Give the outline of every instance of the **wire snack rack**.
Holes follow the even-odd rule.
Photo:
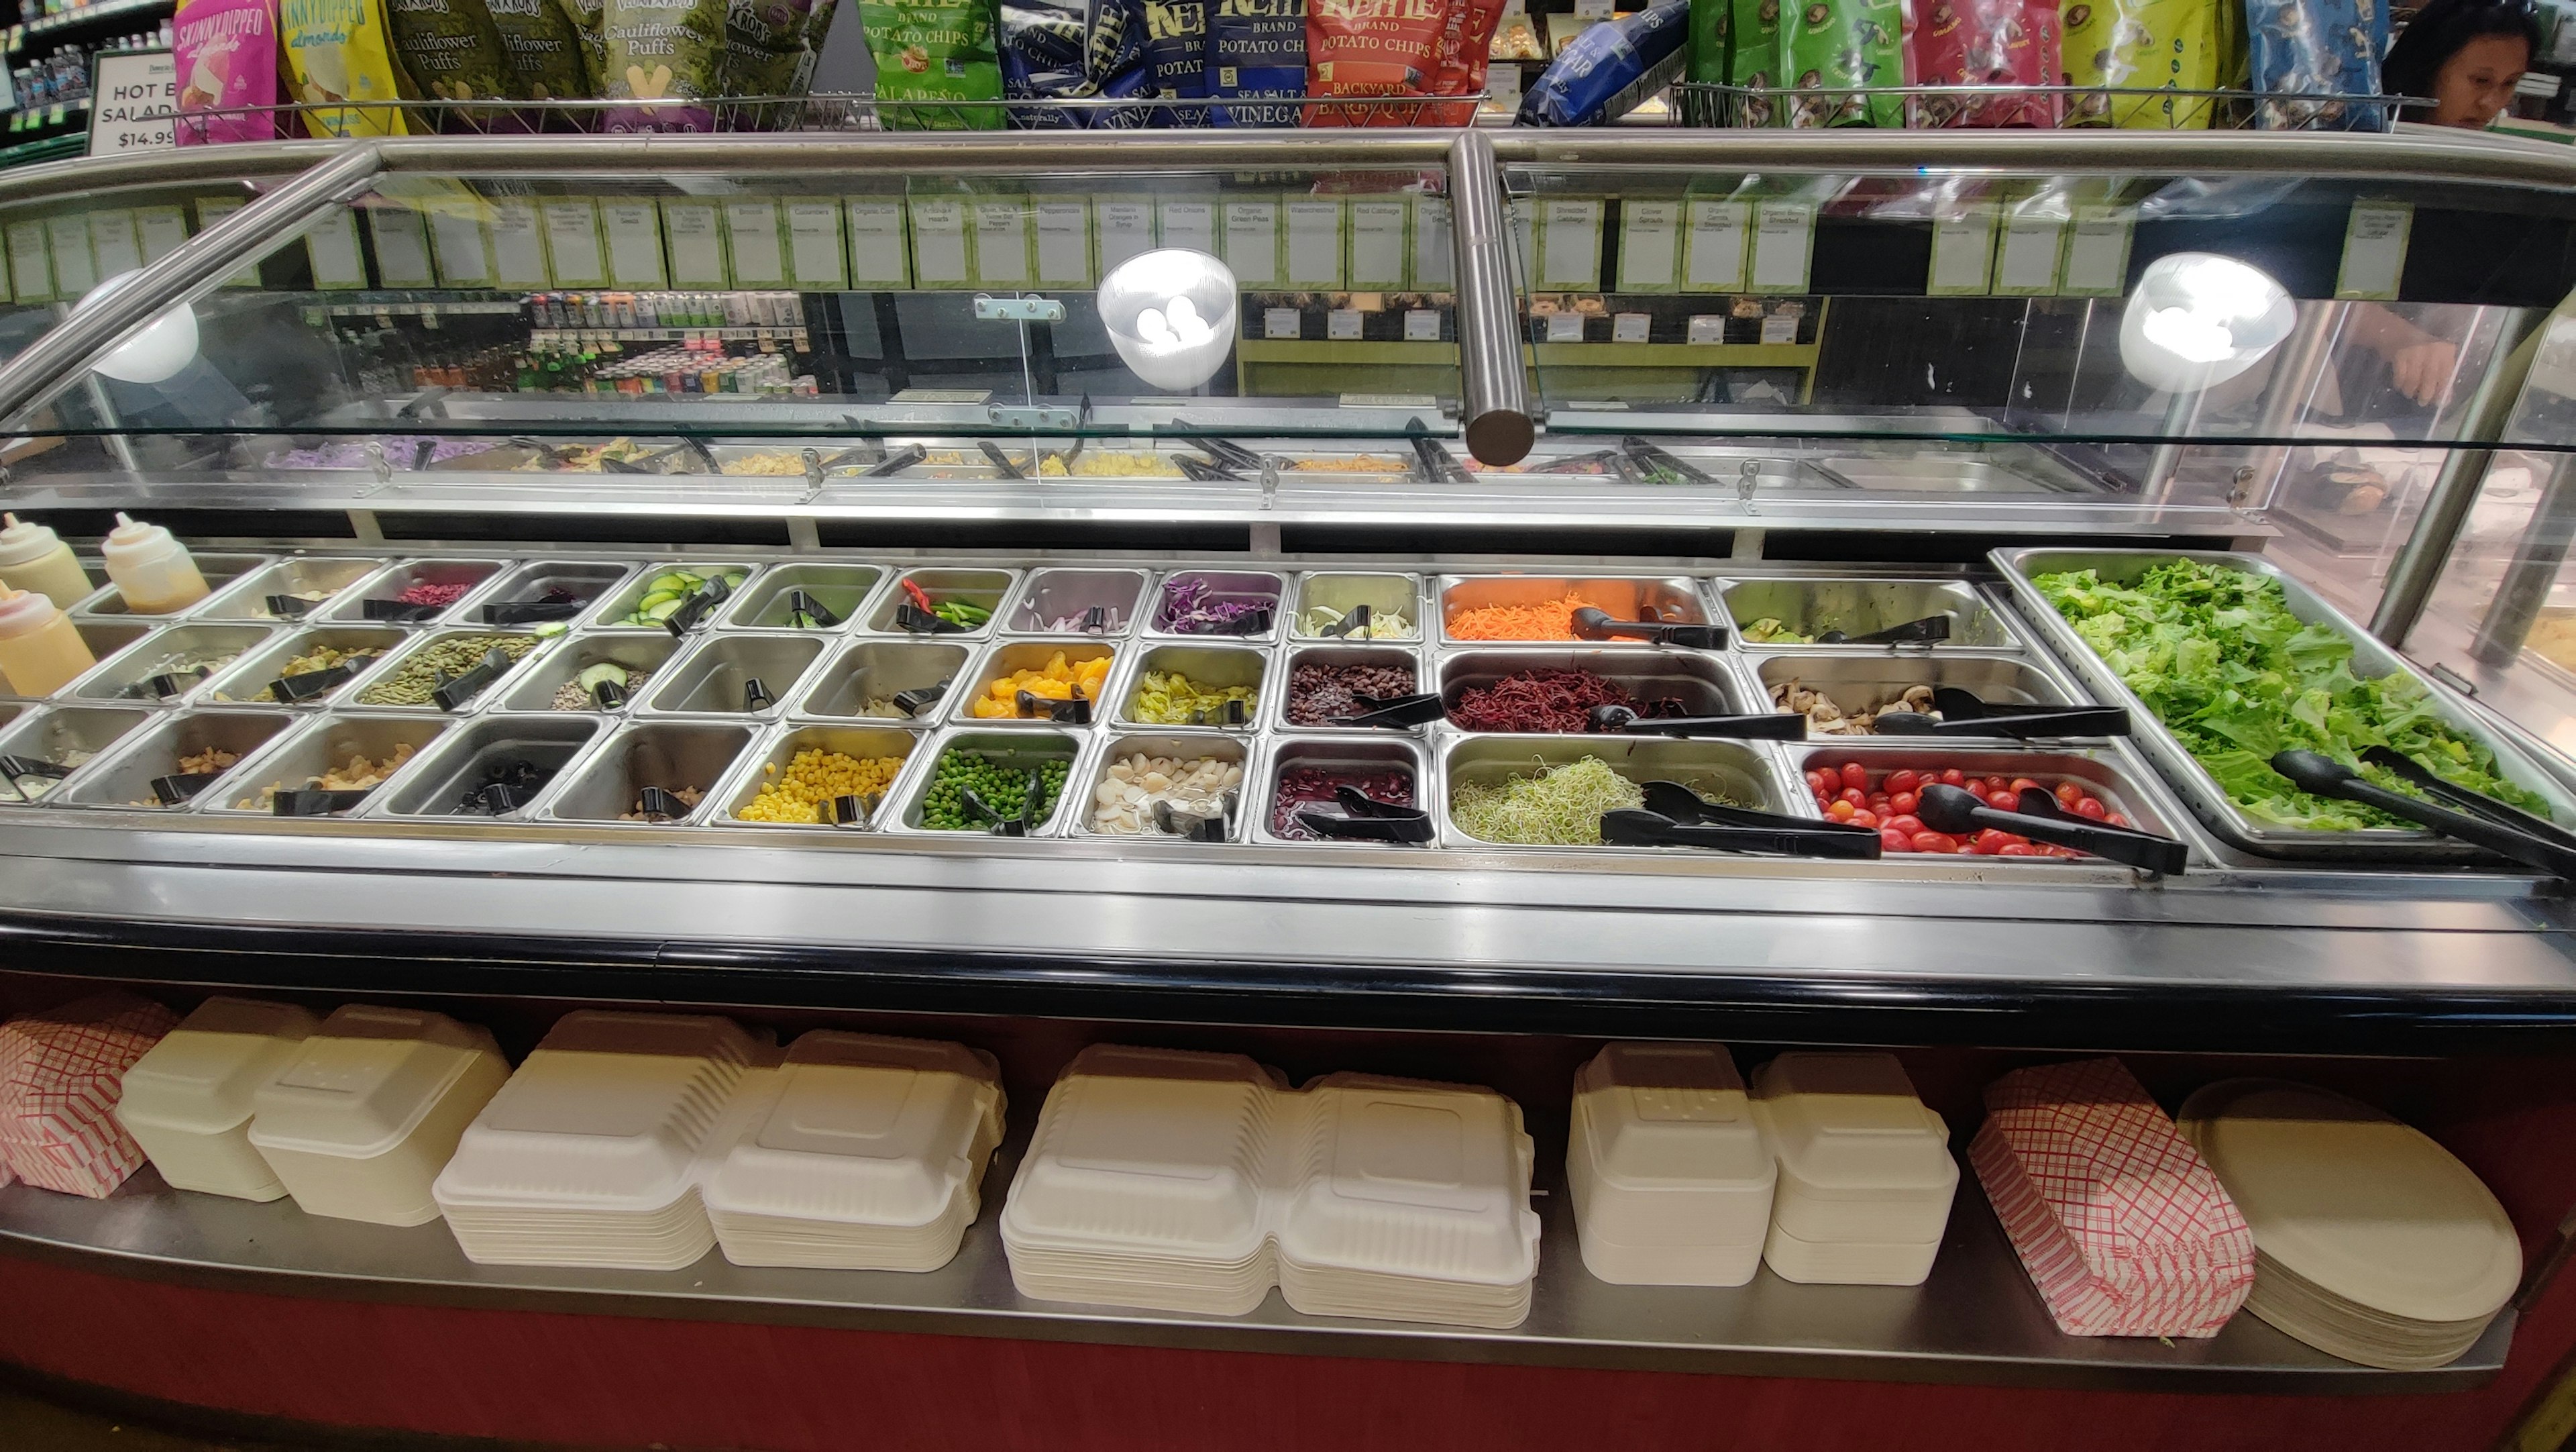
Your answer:
[[[1751,129],[1871,124],[1875,118],[1899,118],[1907,129],[1998,126],[2199,130],[2285,130],[2386,131],[2411,110],[2430,109],[2430,100],[2375,95],[2036,85],[1924,85],[1889,87],[1758,87],[1678,82],[1671,87],[1673,124],[1698,129]]]

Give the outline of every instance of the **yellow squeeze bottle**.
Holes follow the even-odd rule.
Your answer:
[[[30,697],[48,696],[95,666],[94,655],[66,615],[45,595],[14,589],[0,590],[0,674],[17,694]]]

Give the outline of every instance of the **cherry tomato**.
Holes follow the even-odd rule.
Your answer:
[[[2018,811],[2018,795],[2008,790],[1996,790],[1988,795],[1987,804],[1999,810]]]
[[[1883,826],[1878,830],[1883,852],[1906,853],[1913,851],[1912,841],[1910,836],[1889,826]]]
[[[1846,762],[1840,768],[1839,775],[1842,786],[1846,788],[1857,788],[1866,791],[1869,783],[1867,769],[1859,762]]]
[[[2005,844],[1998,848],[1995,855],[2009,857],[2031,857],[2041,855],[2037,848],[2026,842],[2015,842]]]
[[[2085,794],[2079,785],[2073,782],[2062,782],[2055,788],[2054,793],[2062,807],[2071,811]]]
[[[1966,779],[1961,770],[1956,768],[1943,769],[1939,774],[1938,779],[1940,784],[1955,786],[1965,786]]]
[[[2026,777],[2012,779],[2008,789],[2017,794],[2026,789],[2038,788],[2040,784],[2034,780]]]
[[[1919,798],[1917,793],[1909,790],[1896,793],[1888,798],[1888,804],[1892,814],[1912,814],[1919,808]]]
[[[1880,817],[1866,807],[1853,812],[1849,820],[1850,825],[1874,829],[1880,825]]]
[[[1885,782],[1886,789],[1891,795],[1915,791],[1922,779],[1916,771],[1908,769],[1900,769],[1891,772]]]
[[[2006,779],[1998,775],[1991,775],[1983,778],[1985,794],[1989,796],[2009,790],[2009,783]]]
[[[1925,831],[1914,834],[1912,839],[1913,847],[1917,852],[1940,854],[1955,854],[1959,849],[1959,844],[1955,838],[1939,832]]]
[[[2108,814],[2104,804],[2097,798],[2085,796],[2075,803],[2073,810],[2079,816],[2094,820],[2105,820]]]
[[[1811,790],[1822,792],[1826,790],[1830,781],[1838,788],[1839,784],[1838,779],[1821,770],[1810,770],[1805,773],[1805,778]]]
[[[1850,822],[1856,814],[1857,810],[1851,802],[1840,800],[1836,800],[1826,810],[1827,815],[1836,822]]]
[[[1856,808],[1867,804],[1867,794],[1863,789],[1856,787],[1847,787],[1838,796],[1838,800],[1849,803]]]
[[[1888,818],[1883,825],[1887,828],[1903,832],[1910,839],[1915,834],[1928,830],[1919,818],[1907,812]]]
[[[1868,804],[1873,809],[1883,808],[1891,799],[1888,793],[1882,792],[1871,792],[1868,798]]]
[[[2110,825],[2122,827],[2131,827],[2135,825],[2124,814],[2113,812],[2108,814],[2105,820]]]

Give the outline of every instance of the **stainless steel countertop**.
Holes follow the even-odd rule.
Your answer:
[[[1559,1154],[1541,1154],[1534,1203],[1544,1222],[1539,1273],[1529,1320],[1509,1331],[1300,1315],[1273,1295],[1246,1317],[1225,1317],[1028,1300],[1013,1287],[997,1224],[1021,1138],[1002,1149],[985,1179],[981,1212],[952,1263],[927,1274],[734,1267],[716,1250],[687,1270],[669,1273],[479,1266],[466,1260],[442,1221],[404,1230],[305,1215],[288,1200],[260,1204],[168,1189],[149,1168],[104,1202],[17,1185],[0,1190],[0,1253],[210,1287],[353,1300],[806,1325],[900,1332],[1375,1358],[2017,1386],[2315,1394],[2457,1391],[2485,1384],[2503,1366],[2515,1317],[2508,1309],[2461,1361],[2435,1372],[2382,1372],[2325,1356],[2243,1313],[2210,1340],[2068,1337],[2055,1330],[1972,1177],[1963,1176],[1943,1246],[1927,1284],[1907,1288],[1795,1285],[1762,1270],[1740,1289],[1608,1285],[1583,1268]]]

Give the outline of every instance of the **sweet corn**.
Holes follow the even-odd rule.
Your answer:
[[[815,747],[799,751],[782,774],[774,762],[764,769],[772,779],[764,783],[756,797],[737,810],[737,820],[789,824],[813,824],[821,821],[820,805],[844,795],[880,795],[889,788],[903,764],[903,757],[891,756],[861,759]]]

